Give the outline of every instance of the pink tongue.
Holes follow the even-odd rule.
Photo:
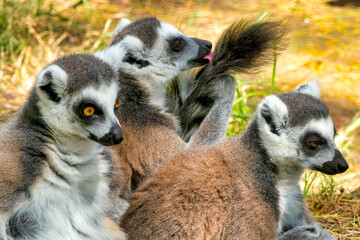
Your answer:
[[[214,56],[214,52],[212,50],[209,54],[204,57],[203,58],[203,59],[207,59],[209,62],[210,64],[212,61]]]

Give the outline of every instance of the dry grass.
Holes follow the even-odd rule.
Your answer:
[[[310,208],[313,212],[313,214],[317,220],[323,224],[327,229],[340,239],[359,239],[360,233],[360,187],[347,195],[342,187],[339,192],[334,196],[334,200],[329,203],[329,198],[327,195],[323,196],[319,194],[315,194],[308,198],[308,203]]]
[[[359,127],[349,131],[349,126],[356,113],[360,112],[360,47],[358,40],[360,36],[360,8],[352,7],[336,7],[327,4],[325,0],[314,1],[310,0],[266,0],[240,1],[210,0],[206,1],[184,0],[115,0],[111,1],[101,0],[86,1],[72,0],[68,1],[52,0],[0,0],[0,124],[10,118],[24,101],[35,80],[36,74],[45,66],[55,59],[65,54],[83,52],[92,52],[109,44],[111,34],[120,18],[125,17],[132,19],[152,15],[169,22],[183,30],[187,35],[199,37],[215,41],[219,33],[228,25],[236,19],[247,17],[257,18],[265,12],[271,16],[287,19],[290,30],[290,45],[287,51],[278,59],[276,81],[277,91],[293,89],[295,85],[315,77],[320,79],[323,97],[328,104],[339,133],[337,141],[343,148],[344,155],[350,164],[350,169],[344,174],[330,178],[330,182],[318,176],[314,182],[307,198],[309,205],[317,219],[321,222],[340,239],[355,239],[360,237],[359,209],[360,165],[360,138]],[[242,91],[247,92],[260,87],[269,92],[265,83],[270,82],[272,70],[270,66],[260,74],[249,76],[241,76],[242,80],[256,80],[259,84],[243,87]],[[248,107],[248,113],[252,112],[259,98],[245,99],[244,106]]]

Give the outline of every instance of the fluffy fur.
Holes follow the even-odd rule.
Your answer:
[[[210,50],[208,41],[191,38],[181,34],[172,26],[152,18],[145,18],[132,23],[128,21],[121,23],[117,30],[109,49],[94,54],[110,64],[119,71],[119,80],[121,85],[123,102],[118,117],[124,129],[124,142],[111,150],[114,154],[114,191],[123,198],[128,198],[133,190],[155,169],[165,160],[187,147],[186,143],[178,136],[179,126],[177,119],[178,114],[173,108],[165,104],[167,96],[165,94],[169,81],[183,70],[206,63],[203,58]],[[248,64],[259,58],[248,58],[250,51],[260,52],[269,50],[271,44],[262,42],[258,51],[259,45],[253,44],[246,54],[239,53],[238,58],[247,58],[238,68],[224,69],[220,71],[221,65],[233,60],[229,58],[223,60],[219,55],[214,63],[207,66],[198,74],[199,78],[204,84],[192,84],[191,93],[186,88],[186,95],[190,96],[190,101],[202,90],[206,91],[201,95],[213,101],[203,110],[204,104],[190,106],[185,110],[185,104],[181,111],[194,111],[193,116],[200,115],[201,121],[194,126],[191,134],[193,138],[189,145],[212,144],[224,137],[234,95],[235,80],[227,73],[232,70],[245,69],[256,64]],[[226,43],[227,39],[215,50],[215,56],[233,51]],[[177,52],[178,42],[173,46],[174,39],[181,38],[186,42],[183,49]],[[117,212],[111,213],[113,217],[119,216],[128,207],[124,202]],[[266,37],[268,42],[276,42],[281,36]],[[133,45],[126,39],[135,37]],[[246,30],[242,28],[237,30],[236,34]],[[245,38],[254,37],[245,33]],[[132,57],[129,62],[129,52]],[[177,99],[173,95],[171,99]],[[230,31],[227,35],[231,35]],[[242,44],[241,40],[238,44]],[[141,64],[145,62],[149,64]]]
[[[299,226],[292,229],[287,232],[286,232],[277,239],[279,240],[335,240],[335,239],[331,234],[324,230],[318,225],[315,223],[311,223],[313,224],[303,225]]]
[[[115,115],[114,108],[119,89],[116,77],[110,66],[98,59],[90,55],[71,55],[59,59],[47,67],[39,74],[35,85],[27,101],[15,118],[1,130],[0,135],[0,239],[53,239],[126,239],[125,235],[119,228],[115,230],[113,222],[104,219],[104,215],[108,207],[107,202],[112,165],[107,151],[101,144],[111,145],[121,141],[121,128]],[[94,117],[83,117],[83,108],[89,104],[95,108]]]
[[[184,152],[163,163],[134,193],[129,201],[130,207],[123,217],[122,225],[132,239],[274,239],[285,232],[293,231],[285,234],[296,237],[300,234],[308,236],[329,235],[324,233],[309,235],[302,221],[291,226],[286,216],[289,212],[289,219],[300,219],[303,213],[303,202],[298,206],[288,202],[293,197],[281,195],[290,187],[297,187],[298,181],[290,181],[286,177],[298,172],[309,166],[314,169],[324,172],[341,173],[347,169],[346,160],[336,154],[337,150],[333,140],[334,135],[330,136],[327,133],[333,131],[333,124],[327,125],[321,129],[313,129],[313,121],[330,119],[328,115],[319,118],[310,115],[316,108],[328,112],[326,105],[311,95],[297,92],[292,92],[276,96],[269,96],[259,105],[256,115],[243,136],[227,140],[214,146],[198,148]],[[292,124],[299,114],[307,115],[300,125]],[[319,142],[319,147],[313,150],[308,141]],[[290,110],[295,102],[299,104]],[[327,164],[331,163],[331,171]],[[287,149],[287,154],[282,150]]]
[[[254,23],[249,20],[240,20],[229,26],[221,35],[216,45],[212,62],[198,71],[185,73],[174,79],[169,86],[167,98],[167,103],[168,111],[175,114],[179,119],[181,128],[179,134],[185,141],[189,141],[191,137],[196,131],[215,103],[223,98],[227,97],[223,95],[222,86],[229,80],[228,74],[234,73],[253,72],[272,60],[274,48],[279,52],[285,47],[284,40],[286,33],[286,27],[280,22],[264,22]],[[219,132],[224,133],[220,126]],[[222,139],[223,136],[216,139]]]

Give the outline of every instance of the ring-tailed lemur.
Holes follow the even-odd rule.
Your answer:
[[[208,147],[201,147],[184,152],[163,163],[133,194],[129,200],[130,206],[123,218],[122,225],[131,239],[229,239],[276,239],[279,226],[282,231],[289,230],[289,234],[296,238],[297,233],[308,238],[318,235],[327,235],[326,231],[316,235],[311,232],[314,228],[309,228],[310,235],[304,226],[297,226],[302,224],[304,204],[302,198],[297,198],[299,178],[304,168],[312,169],[329,174],[343,173],[349,167],[334,143],[335,130],[326,105],[313,94],[320,91],[311,84],[299,86],[296,91],[267,97],[260,103],[255,116],[243,136],[226,140],[219,144]],[[284,199],[283,193],[289,194]],[[291,231],[293,223],[296,227]],[[291,213],[291,219],[286,216]],[[300,223],[295,222],[299,219]]]
[[[332,175],[346,171],[348,166],[341,154],[335,147],[334,143],[328,139],[335,136],[335,131],[330,117],[323,120],[315,120],[309,124],[301,124],[301,121],[304,117],[300,114],[306,114],[306,112],[298,114],[298,125],[304,125],[297,135],[303,134],[303,141],[307,141],[311,145],[316,142],[320,146],[310,146],[318,151],[322,151],[322,155],[324,159],[334,156],[334,161],[324,163],[320,169],[317,168],[318,163],[306,162],[303,155],[300,159],[301,164],[292,163],[287,165],[280,165],[284,167],[279,169],[278,180],[278,185],[280,200],[280,218],[278,230],[278,236],[281,240],[304,239],[312,239],[329,240],[336,239],[316,224],[303,198],[303,195],[298,184],[301,176],[305,168],[309,169],[318,170],[326,174]],[[309,83],[298,86],[296,91],[303,93],[309,94],[316,98],[320,98],[320,90],[318,81],[313,81]],[[321,109],[314,109],[312,115],[323,115],[328,114],[326,108]],[[327,144],[336,150],[334,152],[330,151],[327,153],[330,157],[326,157]],[[280,156],[286,157],[286,154],[279,152],[277,156],[280,160]],[[292,106],[288,106],[289,109],[294,108],[297,102],[293,102]],[[309,151],[305,154],[313,154],[317,151]],[[321,157],[316,160],[321,163]],[[308,132],[307,136],[301,132]],[[322,134],[317,134],[317,132],[322,132]],[[309,132],[314,134],[309,134]]]
[[[41,71],[27,101],[16,117],[0,131],[0,239],[30,239],[35,240],[76,239],[93,240],[106,239],[126,239],[124,232],[114,229],[115,224],[104,217],[107,206],[107,202],[112,166],[109,154],[102,145],[108,146],[120,143],[123,139],[121,126],[115,114],[119,109],[120,101],[119,84],[115,73],[109,65],[92,55],[79,54],[62,57],[46,67]]]
[[[120,109],[119,119],[123,126],[125,141],[112,149],[115,167],[114,184],[114,189],[120,189],[120,195],[127,198],[133,189],[153,171],[163,160],[185,148],[187,144],[176,134],[179,129],[175,114],[163,112],[168,105],[175,112],[193,111],[191,117],[201,112],[202,126],[194,136],[194,143],[204,142],[209,143],[217,141],[225,135],[228,117],[232,108],[232,103],[234,95],[235,81],[227,72],[231,71],[250,71],[252,67],[262,65],[265,53],[272,49],[274,42],[280,41],[283,36],[278,23],[257,23],[253,25],[242,22],[235,24],[223,34],[215,51],[214,62],[197,74],[197,78],[186,89],[186,95],[195,98],[199,92],[213,101],[202,111],[198,109],[203,107],[196,98],[197,105],[190,102],[181,103],[182,109],[178,111],[172,102],[177,101],[174,92],[170,95],[172,99],[167,100],[166,90],[169,82],[183,70],[206,63],[212,60],[212,56],[210,52],[211,44],[207,41],[190,38],[179,32],[175,27],[154,18],[145,18],[132,23],[128,21],[122,21],[117,29],[111,45],[108,49],[94,54],[103,59],[119,71],[119,79],[122,90],[123,103]],[[179,92],[183,86],[183,82],[174,88]],[[235,43],[240,46],[235,47]]]

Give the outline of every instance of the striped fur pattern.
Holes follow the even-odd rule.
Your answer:
[[[192,70],[189,72],[181,74],[170,83],[167,93],[167,107],[168,111],[176,115],[179,119],[181,128],[179,134],[187,143],[197,130],[215,103],[228,97],[224,88],[226,84],[233,85],[229,74],[238,73],[248,73],[256,71],[267,63],[271,62],[274,49],[279,52],[285,47],[284,40],[286,33],[286,29],[282,23],[274,21],[254,23],[249,20],[240,20],[229,26],[221,35],[215,47],[213,61],[201,69],[196,71]],[[225,134],[221,126],[221,132],[220,140]]]

